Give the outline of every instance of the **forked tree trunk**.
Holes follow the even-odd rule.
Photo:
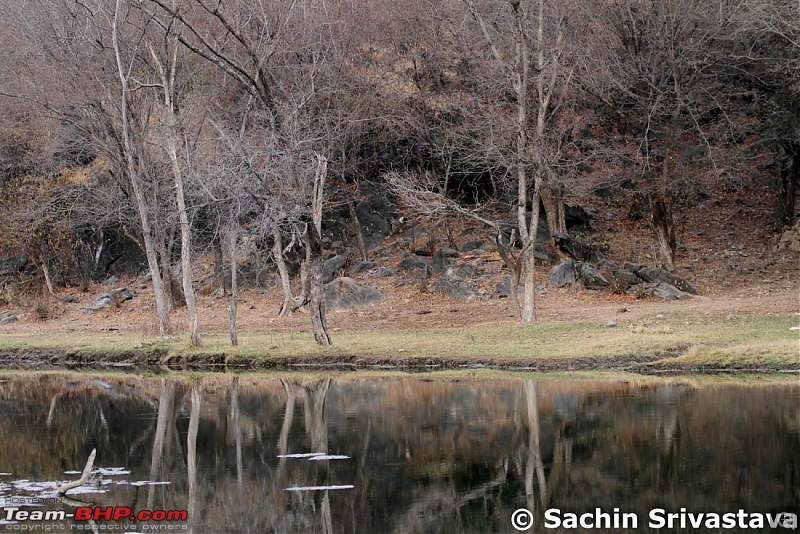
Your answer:
[[[122,9],[122,0],[117,0],[112,25],[112,45],[114,49],[117,71],[120,81],[120,105],[122,114],[121,123],[124,150],[128,176],[130,180],[141,222],[145,252],[153,283],[160,333],[164,336],[169,330],[169,311],[164,284],[162,279],[150,222],[149,212],[140,180],[139,169],[134,155],[134,144],[131,136],[128,112],[129,74],[127,67],[123,65],[118,38],[120,18]]]
[[[279,312],[279,316],[284,316],[292,313],[295,308],[295,303],[292,292],[291,279],[283,255],[283,246],[281,230],[276,223],[273,227],[273,255],[278,271],[284,296],[282,305]]]
[[[324,195],[324,186],[327,173],[327,160],[324,156],[317,154],[318,163],[315,175],[312,199],[312,211],[313,225],[306,231],[310,282],[310,298],[309,303],[312,322],[312,329],[316,342],[321,345],[329,346],[333,343],[328,332],[326,321],[323,296],[323,262],[321,242],[322,238],[322,206]]]

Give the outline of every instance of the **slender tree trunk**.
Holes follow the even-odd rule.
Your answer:
[[[281,316],[291,314],[295,308],[295,303],[292,292],[291,279],[283,255],[283,247],[281,230],[278,224],[274,224],[273,229],[273,256],[276,263],[280,278],[284,297],[279,314]]]
[[[223,288],[223,295],[226,291],[224,281],[224,270],[223,249],[220,237],[217,235],[214,239],[212,244],[214,255],[214,263],[213,282],[215,286],[218,284]]]
[[[319,236],[315,227],[309,227],[306,233],[306,246],[309,247],[310,257],[308,263],[310,278],[310,286],[309,305],[311,317],[313,334],[317,343],[321,345],[328,346],[332,344],[328,331],[325,314],[323,295],[323,264],[321,244]]]
[[[182,282],[183,292],[187,307],[188,325],[191,346],[199,346],[201,342],[195,294],[193,284],[191,253],[191,232],[185,200],[183,174],[178,160],[177,149],[178,129],[171,96],[174,79],[174,66],[177,58],[173,58],[173,72],[169,81],[162,75],[164,81],[165,107],[168,115],[167,119],[169,124],[166,147],[170,158],[175,186],[181,235],[181,250]],[[175,50],[177,54],[177,46]]]
[[[542,182],[537,178],[534,185],[533,206],[533,212],[531,218],[530,228],[528,234],[530,240],[523,253],[523,266],[525,274],[525,279],[524,300],[520,319],[522,323],[531,323],[535,321],[536,315],[535,297],[536,293],[535,266],[535,253],[536,235],[538,230],[539,214],[539,186]]]
[[[310,277],[310,308],[312,324],[312,328],[316,342],[321,345],[328,346],[332,344],[326,322],[323,295],[323,263],[321,242],[322,236],[322,204],[324,196],[324,187],[327,171],[327,160],[324,156],[317,154],[318,165],[315,175],[312,200],[312,208],[313,226],[306,230]]]
[[[779,188],[776,215],[776,230],[780,231],[793,225],[795,217],[795,207],[797,192],[797,185],[800,180],[800,143],[784,143],[784,149],[778,152],[776,166],[779,173]]]
[[[47,261],[43,259],[40,259],[40,263],[41,265],[42,271],[48,291],[53,297],[57,297],[54,288],[48,266],[47,265]]]
[[[123,64],[118,39],[118,28],[122,7],[122,0],[117,0],[112,26],[112,44],[114,49],[117,68],[121,86],[121,100],[123,144],[124,148],[128,174],[134,194],[142,228],[145,252],[153,283],[160,333],[164,336],[169,330],[169,308],[161,275],[149,218],[149,212],[140,181],[139,170],[133,154],[133,142],[131,138],[130,123],[128,116],[128,95],[129,91],[128,80],[129,74]]]
[[[348,193],[347,201],[348,209],[354,232],[356,236],[359,249],[362,261],[368,261],[367,247],[366,246],[359,218],[355,207],[355,203],[351,195]]]
[[[235,228],[235,222],[232,222],[231,226],[228,231],[228,237],[230,261],[231,273],[231,292],[229,310],[229,332],[232,346],[238,346],[238,338],[236,322],[238,310],[238,280],[237,249],[238,233]]]

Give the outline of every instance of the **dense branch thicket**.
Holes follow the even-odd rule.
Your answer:
[[[200,343],[200,328],[194,303],[193,260],[205,253],[215,256],[215,281],[222,281],[227,257],[232,271],[231,338],[235,342],[237,249],[247,246],[262,251],[279,278],[285,294],[280,314],[310,306],[316,340],[330,344],[320,294],[324,211],[343,208],[355,219],[354,236],[362,260],[369,256],[354,207],[362,182],[388,182],[403,205],[438,221],[460,213],[488,224],[514,281],[528,281],[522,302],[511,293],[520,320],[535,320],[534,259],[540,210],[551,232],[566,232],[565,205],[593,169],[607,169],[608,180],[624,181],[642,201],[664,268],[673,269],[680,239],[673,212],[683,195],[733,177],[750,176],[755,161],[775,185],[775,230],[793,224],[800,165],[800,12],[797,2],[705,0],[599,2],[524,0],[377,1],[356,3],[283,0],[84,0],[35,0],[7,5],[1,14],[0,97],[0,257],[26,258],[49,287],[104,278],[112,273],[104,255],[124,241],[150,268],[161,332],[170,330],[169,311],[185,302],[189,307],[191,342]],[[481,209],[499,203],[510,207],[501,215]]]

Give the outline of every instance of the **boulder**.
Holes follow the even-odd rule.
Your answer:
[[[354,265],[350,268],[349,273],[352,276],[368,270],[374,267],[374,263],[370,261],[360,261]]]
[[[399,275],[398,271],[394,269],[384,267],[380,267],[375,271],[374,276],[379,278],[388,277],[395,277]]]
[[[438,252],[443,256],[449,258],[455,258],[459,256],[459,253],[454,249],[448,247],[444,247]]]
[[[431,289],[444,295],[453,298],[466,299],[472,297],[473,293],[469,285],[464,280],[459,277],[450,275],[444,275],[431,284]]]
[[[324,261],[323,266],[323,282],[326,283],[330,282],[335,276],[336,272],[343,268],[346,263],[345,257],[340,255],[336,255]]]
[[[421,271],[426,274],[429,266],[429,260],[423,258],[418,256],[414,255],[405,254],[399,265],[399,268],[405,271]]]
[[[459,248],[459,252],[466,252],[481,248],[483,241],[478,239],[474,239],[466,242],[462,244]]]
[[[553,235],[554,240],[559,249],[573,259],[582,262],[596,263],[603,259],[603,254],[595,247],[588,242],[584,240],[566,234],[558,233]]]
[[[23,253],[21,255],[0,258],[0,276],[4,276],[16,274],[22,271],[29,262],[29,258],[27,254]]]
[[[682,291],[668,283],[664,282],[658,283],[642,283],[632,286],[627,292],[627,294],[640,298],[648,297],[666,300],[677,300],[691,297],[692,295]]]
[[[534,248],[534,257],[542,263],[547,264],[551,264],[555,263],[556,259],[554,255],[547,249],[540,245],[536,245]]]
[[[327,310],[332,312],[341,311],[350,311],[381,302],[384,298],[380,289],[374,286],[361,286],[354,279],[347,277],[340,277],[327,284],[323,288],[323,296],[325,304]]]
[[[102,293],[97,296],[93,305],[86,308],[90,310],[95,311],[108,307],[117,307],[124,302],[131,299],[135,296],[133,292],[127,288],[119,288],[111,291]]]
[[[79,299],[77,297],[70,295],[68,295],[61,298],[62,302],[66,304],[73,303],[78,303]]]
[[[454,274],[461,278],[475,278],[479,276],[480,270],[476,266],[466,263],[465,263],[448,270],[448,274]]]
[[[668,271],[659,268],[642,266],[635,272],[636,276],[646,282],[653,283],[661,283],[663,282],[675,287],[684,292],[697,295],[698,291],[686,280]]]
[[[511,276],[507,274],[503,276],[500,282],[496,284],[496,288],[499,294],[499,298],[509,298],[511,295]],[[524,283],[520,282],[518,286],[518,293],[524,291]]]
[[[593,215],[580,206],[573,206],[565,205],[565,210],[564,214],[565,218],[565,223],[567,230],[578,229],[582,229],[587,230],[591,228],[591,222]]]
[[[0,311],[0,325],[4,325],[18,320],[18,316],[15,315],[8,311]]]
[[[434,253],[432,258],[431,267],[431,271],[435,273],[441,273],[445,271],[450,266],[451,262],[448,256],[446,256],[441,250]]]
[[[577,275],[575,265],[572,260],[567,260],[569,261],[560,264],[549,271],[549,278],[551,287],[556,288],[572,286],[577,281]]]
[[[618,293],[624,293],[633,286],[642,281],[633,273],[620,267],[611,261],[604,260],[599,263],[599,271],[608,282],[611,290]]]
[[[600,289],[608,286],[609,284],[607,280],[591,265],[587,263],[579,263],[576,270],[585,288],[590,289]]]

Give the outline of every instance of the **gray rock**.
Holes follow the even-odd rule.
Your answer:
[[[69,295],[62,297],[62,299],[61,299],[63,303],[78,303],[79,299],[76,297]]]
[[[566,287],[574,285],[577,279],[577,275],[574,262],[571,260],[560,264],[549,271],[549,278],[551,287],[555,288]]]
[[[349,272],[350,276],[366,271],[370,269],[374,266],[374,263],[370,261],[360,261],[352,266]]]
[[[346,259],[340,255],[336,255],[324,261],[323,266],[323,282],[326,283],[330,282],[334,277],[337,271],[343,268],[346,263]]]
[[[404,256],[399,265],[400,269],[407,271],[426,271],[429,266],[429,260],[415,255],[408,255],[408,254]]]
[[[590,289],[600,289],[608,286],[609,284],[607,280],[591,265],[587,263],[580,263],[577,268],[579,276],[585,288]]]
[[[510,274],[506,274],[496,286],[495,286],[499,294],[499,298],[509,298],[511,295],[511,278]],[[518,286],[518,293],[524,291],[524,283],[520,282]]]
[[[631,287],[627,292],[627,294],[640,298],[646,297],[657,298],[665,300],[675,300],[687,298],[691,298],[691,294],[682,291],[672,285],[665,282],[659,283],[642,283]]]
[[[610,319],[606,321],[604,327],[607,328],[612,328],[617,326],[617,324],[616,320],[612,319]]]
[[[20,254],[21,255],[0,258],[0,276],[4,276],[21,272],[28,263],[29,259],[28,255],[24,253]]]
[[[638,272],[642,269],[646,267],[645,265],[637,263],[630,262],[626,262],[624,265],[624,269],[628,271],[638,275]]]
[[[610,261],[605,260],[599,263],[599,271],[608,282],[611,290],[618,293],[624,293],[634,285],[640,283],[640,279],[633,273],[620,267],[616,264]]]
[[[434,253],[432,258],[431,267],[431,271],[435,273],[441,273],[445,271],[451,264],[451,260],[440,251]]]
[[[18,320],[18,316],[15,315],[10,312],[6,311],[2,311],[0,314],[0,325],[4,325]]]
[[[383,267],[376,269],[374,276],[381,278],[385,277],[395,277],[399,275],[398,271],[394,269]]]
[[[448,247],[444,247],[439,251],[444,257],[451,258],[455,258],[459,256],[459,253],[454,249]]]
[[[341,277],[327,284],[323,288],[323,297],[327,310],[332,312],[341,311],[349,311],[376,304],[382,301],[384,297],[380,289],[374,286],[360,286],[353,278]]]
[[[473,293],[469,285],[462,279],[455,276],[444,275],[431,284],[431,289],[444,295],[453,298],[467,299],[473,296]]]
[[[479,269],[474,266],[470,264],[461,264],[452,269],[453,273],[450,273],[462,278],[476,278],[480,274]]]
[[[474,239],[464,243],[459,247],[459,251],[462,252],[472,251],[473,250],[478,249],[483,245],[483,241],[478,239]]]
[[[675,287],[684,292],[696,295],[698,294],[697,289],[690,283],[684,279],[666,270],[653,267],[648,267],[643,266],[635,274],[640,278],[646,282],[655,283],[661,283],[663,282]]]
[[[551,264],[555,263],[556,259],[554,255],[548,250],[540,245],[536,245],[534,248],[534,257],[541,262],[547,264]]]
[[[553,235],[553,239],[560,250],[576,261],[596,263],[603,259],[603,255],[601,251],[590,243],[584,240],[562,233],[557,233]]]
[[[102,293],[96,297],[94,305],[85,308],[94,311],[96,311],[106,307],[118,306],[124,302],[131,299],[135,296],[134,293],[127,288],[121,288]]]

